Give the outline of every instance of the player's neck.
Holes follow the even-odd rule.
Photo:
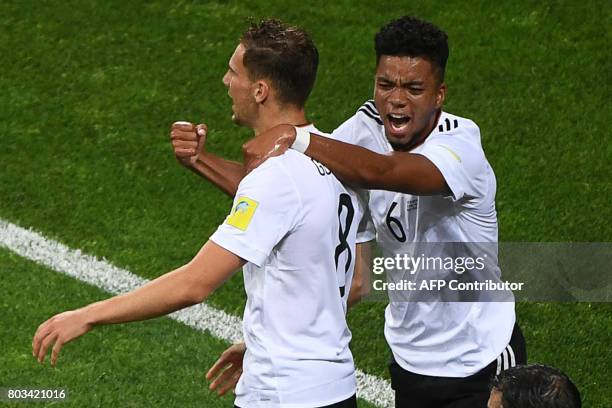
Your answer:
[[[257,135],[278,125],[283,124],[288,124],[296,126],[303,125],[308,123],[304,109],[299,109],[291,107],[290,108],[284,107],[284,109],[273,109],[260,115],[259,119],[253,128],[255,135]]]

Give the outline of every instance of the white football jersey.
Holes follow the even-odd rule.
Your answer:
[[[230,215],[209,239],[249,262],[244,266],[244,283],[247,296],[243,329],[247,350],[244,361],[244,370],[236,389],[236,405],[240,407],[311,407],[328,405],[347,399],[356,392],[353,357],[348,347],[351,337],[345,318],[349,290],[354,268],[356,235],[367,204],[354,192],[344,187],[325,166],[292,149],[285,154],[268,160],[244,178],[239,186]],[[359,241],[372,240],[373,236],[364,230],[360,235]],[[308,131],[321,134],[314,126],[307,126]]]
[[[388,191],[370,190],[369,210],[376,228],[377,241],[385,256],[405,255],[418,257],[422,253],[413,253],[414,247],[427,248],[429,243],[452,242],[475,243],[493,243],[484,247],[489,264],[494,265],[498,279],[500,274],[497,257],[498,230],[495,204],[496,182],[495,175],[484,154],[477,125],[471,120],[442,112],[436,126],[425,142],[410,152],[426,156],[442,173],[452,193],[450,197],[436,196],[418,196]],[[385,314],[385,336],[398,364],[406,370],[423,375],[447,377],[463,377],[475,374],[497,358],[509,342],[515,321],[514,302],[445,302],[439,301],[391,302],[387,307]],[[333,132],[332,138],[358,145],[383,154],[393,151],[386,138],[382,121],[372,100],[367,102],[354,115]],[[388,276],[389,281],[404,279],[405,272],[400,276]],[[453,254],[435,253],[437,257],[453,256]]]

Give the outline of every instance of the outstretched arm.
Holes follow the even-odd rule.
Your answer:
[[[242,259],[209,240],[189,263],[150,282],[134,291],[99,302],[94,303],[79,309],[58,314],[40,325],[33,339],[33,355],[42,363],[49,348],[52,348],[51,362],[54,366],[63,345],[87,333],[96,325],[130,322],[158,317],[201,302],[205,299],[231,275],[245,263]]]
[[[246,173],[244,167],[241,163],[225,159],[211,153],[205,149],[205,145],[207,134],[207,126],[203,124],[195,125],[189,122],[180,121],[172,124],[170,136],[173,147],[174,153],[178,161],[184,166],[205,179],[209,181],[231,197],[234,197],[240,182]]]
[[[358,146],[342,142],[314,134],[310,134],[310,143],[304,153],[320,162],[330,169],[338,179],[346,183],[362,188],[394,191],[418,195],[426,195],[449,194],[449,189],[444,178],[436,166],[428,159],[421,155],[403,152],[394,152],[387,155],[379,154]],[[284,153],[293,143],[296,137],[296,132],[294,127],[290,125],[279,125],[259,135],[244,145],[243,150],[246,165],[249,170],[257,166],[270,157]]]

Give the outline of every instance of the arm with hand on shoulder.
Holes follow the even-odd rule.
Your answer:
[[[441,172],[431,161],[422,155],[405,152],[393,152],[389,154],[378,154],[362,147],[310,133],[307,141],[303,141],[299,144],[306,147],[303,153],[320,162],[331,170],[339,180],[357,187],[393,191],[418,195],[449,195],[450,190]],[[253,139],[243,145],[244,162],[249,172],[268,158],[282,154],[293,145],[296,140],[296,129],[290,125],[278,125]]]

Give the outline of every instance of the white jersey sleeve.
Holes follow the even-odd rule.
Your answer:
[[[459,119],[453,119],[457,124],[456,128],[441,132],[437,129],[431,135],[425,144],[414,152],[428,158],[438,169],[442,174],[451,191],[453,201],[482,200],[490,190],[492,177],[494,179],[493,172],[486,159],[480,143],[480,131],[476,124],[468,119]],[[445,129],[442,124],[440,129]]]
[[[386,152],[386,148],[387,144],[385,140],[380,140],[372,136],[382,132],[383,127],[383,123],[376,109],[373,101],[369,100],[364,103],[351,118],[348,119],[332,132],[330,138],[340,141],[360,146],[379,153]]]
[[[261,266],[276,244],[290,231],[294,228],[300,207],[300,199],[293,184],[293,179],[286,174],[286,170],[275,158],[268,160],[244,178],[241,182],[236,193],[231,212],[210,239],[214,242],[247,261],[256,265]]]

